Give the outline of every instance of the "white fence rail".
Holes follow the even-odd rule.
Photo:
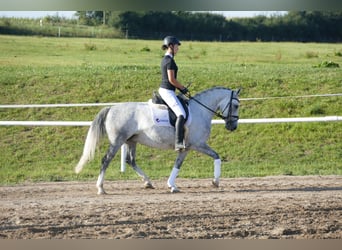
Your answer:
[[[240,119],[238,124],[246,124],[277,123],[283,123],[306,122],[327,122],[342,121],[342,116],[327,116],[323,117],[306,117],[284,118],[270,118],[248,119]],[[91,126],[91,121],[0,121],[0,126]],[[0,108],[43,108],[78,107],[110,106],[117,104],[118,103],[81,103],[77,104],[35,104],[19,105],[13,104],[7,105],[0,105]],[[327,97],[342,96],[342,92],[337,94],[326,94],[312,95],[281,97],[272,97],[250,98],[241,98],[240,101],[266,100],[273,99],[298,98],[323,97]],[[121,172],[124,172],[126,167],[125,165],[126,149],[124,145],[121,148]],[[224,120],[212,120],[212,124],[224,124]]]
[[[73,107],[85,107],[106,106],[112,106],[118,103],[75,103],[73,104],[8,104],[0,105],[0,108],[54,108]],[[342,96],[342,93],[335,93],[333,94],[322,94],[310,95],[290,96],[270,97],[240,98],[240,101],[251,101],[261,100],[282,99],[304,98],[326,97],[335,97]]]
[[[276,123],[283,123],[306,122],[323,122],[342,121],[342,116],[327,116],[323,117],[306,117],[284,118],[269,118],[247,119],[240,119],[238,124],[245,124]],[[91,126],[91,121],[0,121],[0,126]],[[224,124],[224,120],[212,120],[212,124]]]
[[[274,118],[252,119],[239,119],[239,123],[243,124],[250,123],[276,123],[299,122],[325,122],[338,121],[342,121],[342,116],[328,116],[326,117],[309,117],[287,118]],[[91,126],[91,121],[0,121],[0,126]],[[126,147],[123,145],[121,148],[121,172],[125,172],[126,168],[125,160],[126,156]],[[212,124],[224,124],[224,120],[212,120]]]

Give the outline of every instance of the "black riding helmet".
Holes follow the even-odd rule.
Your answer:
[[[181,45],[180,41],[177,38],[173,36],[166,36],[163,41],[162,49],[164,50],[168,48],[171,45],[173,45],[178,44],[176,45]]]

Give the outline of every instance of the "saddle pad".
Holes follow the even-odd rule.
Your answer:
[[[173,127],[171,124],[169,115],[168,108],[166,105],[160,104],[155,104],[151,101],[153,100],[151,98],[148,102],[151,112],[152,120],[155,125],[160,126],[166,126]],[[189,116],[185,124],[186,125],[190,125],[191,121],[191,116],[189,111]]]

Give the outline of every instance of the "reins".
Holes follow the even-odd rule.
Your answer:
[[[190,96],[188,98],[195,101],[196,102],[205,108],[213,113],[218,117],[222,119],[224,119],[226,118],[219,113],[213,110],[207,106],[196,99],[194,97]]]
[[[230,97],[230,101],[227,103],[226,107],[222,110],[222,114],[223,114],[225,110],[229,107],[229,109],[228,116],[226,117],[222,115],[216,111],[215,111],[199,101],[195,98],[193,97],[189,94],[187,97],[192,100],[193,100],[211,112],[218,117],[224,120],[226,120],[230,117],[232,117],[238,119],[240,118],[237,116],[233,116],[231,115],[232,111],[231,104],[233,99],[239,100],[235,98],[233,98],[234,91],[230,91],[232,92]]]

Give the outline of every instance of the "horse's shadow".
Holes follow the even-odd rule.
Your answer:
[[[241,193],[273,193],[294,192],[319,192],[338,191],[342,191],[342,186],[324,187],[307,187],[285,188],[269,188],[259,187],[261,188],[256,187],[248,189],[243,189],[228,187],[221,186],[218,188],[206,186],[187,186],[183,187],[179,185],[180,193],[176,194],[170,194],[170,191],[167,189],[159,187],[155,187],[154,189],[146,189],[142,188],[144,193],[151,195],[185,195],[190,194],[194,195],[209,194],[218,194]],[[104,197],[115,196],[121,196],[123,191],[117,192],[108,190],[104,196]],[[126,189],[127,193],[131,193],[137,190],[134,189]]]
[[[266,189],[247,189],[235,190],[235,192],[242,193],[248,193],[267,192],[315,192],[334,191],[342,191],[342,187],[340,186],[338,187],[310,187],[284,188]]]
[[[342,191],[342,186],[326,187],[306,187],[286,188],[270,188],[272,189],[263,188],[239,189],[235,188],[225,187],[214,188],[206,187],[207,189],[206,190],[200,189],[202,190],[197,190],[198,186],[194,187],[183,187],[183,189],[180,185],[180,190],[181,190],[180,194],[209,194],[218,193],[216,194],[223,193],[221,194],[228,193],[270,193],[275,192],[273,193],[292,192],[317,192],[338,191]],[[169,192],[165,192],[165,194],[169,194]]]

